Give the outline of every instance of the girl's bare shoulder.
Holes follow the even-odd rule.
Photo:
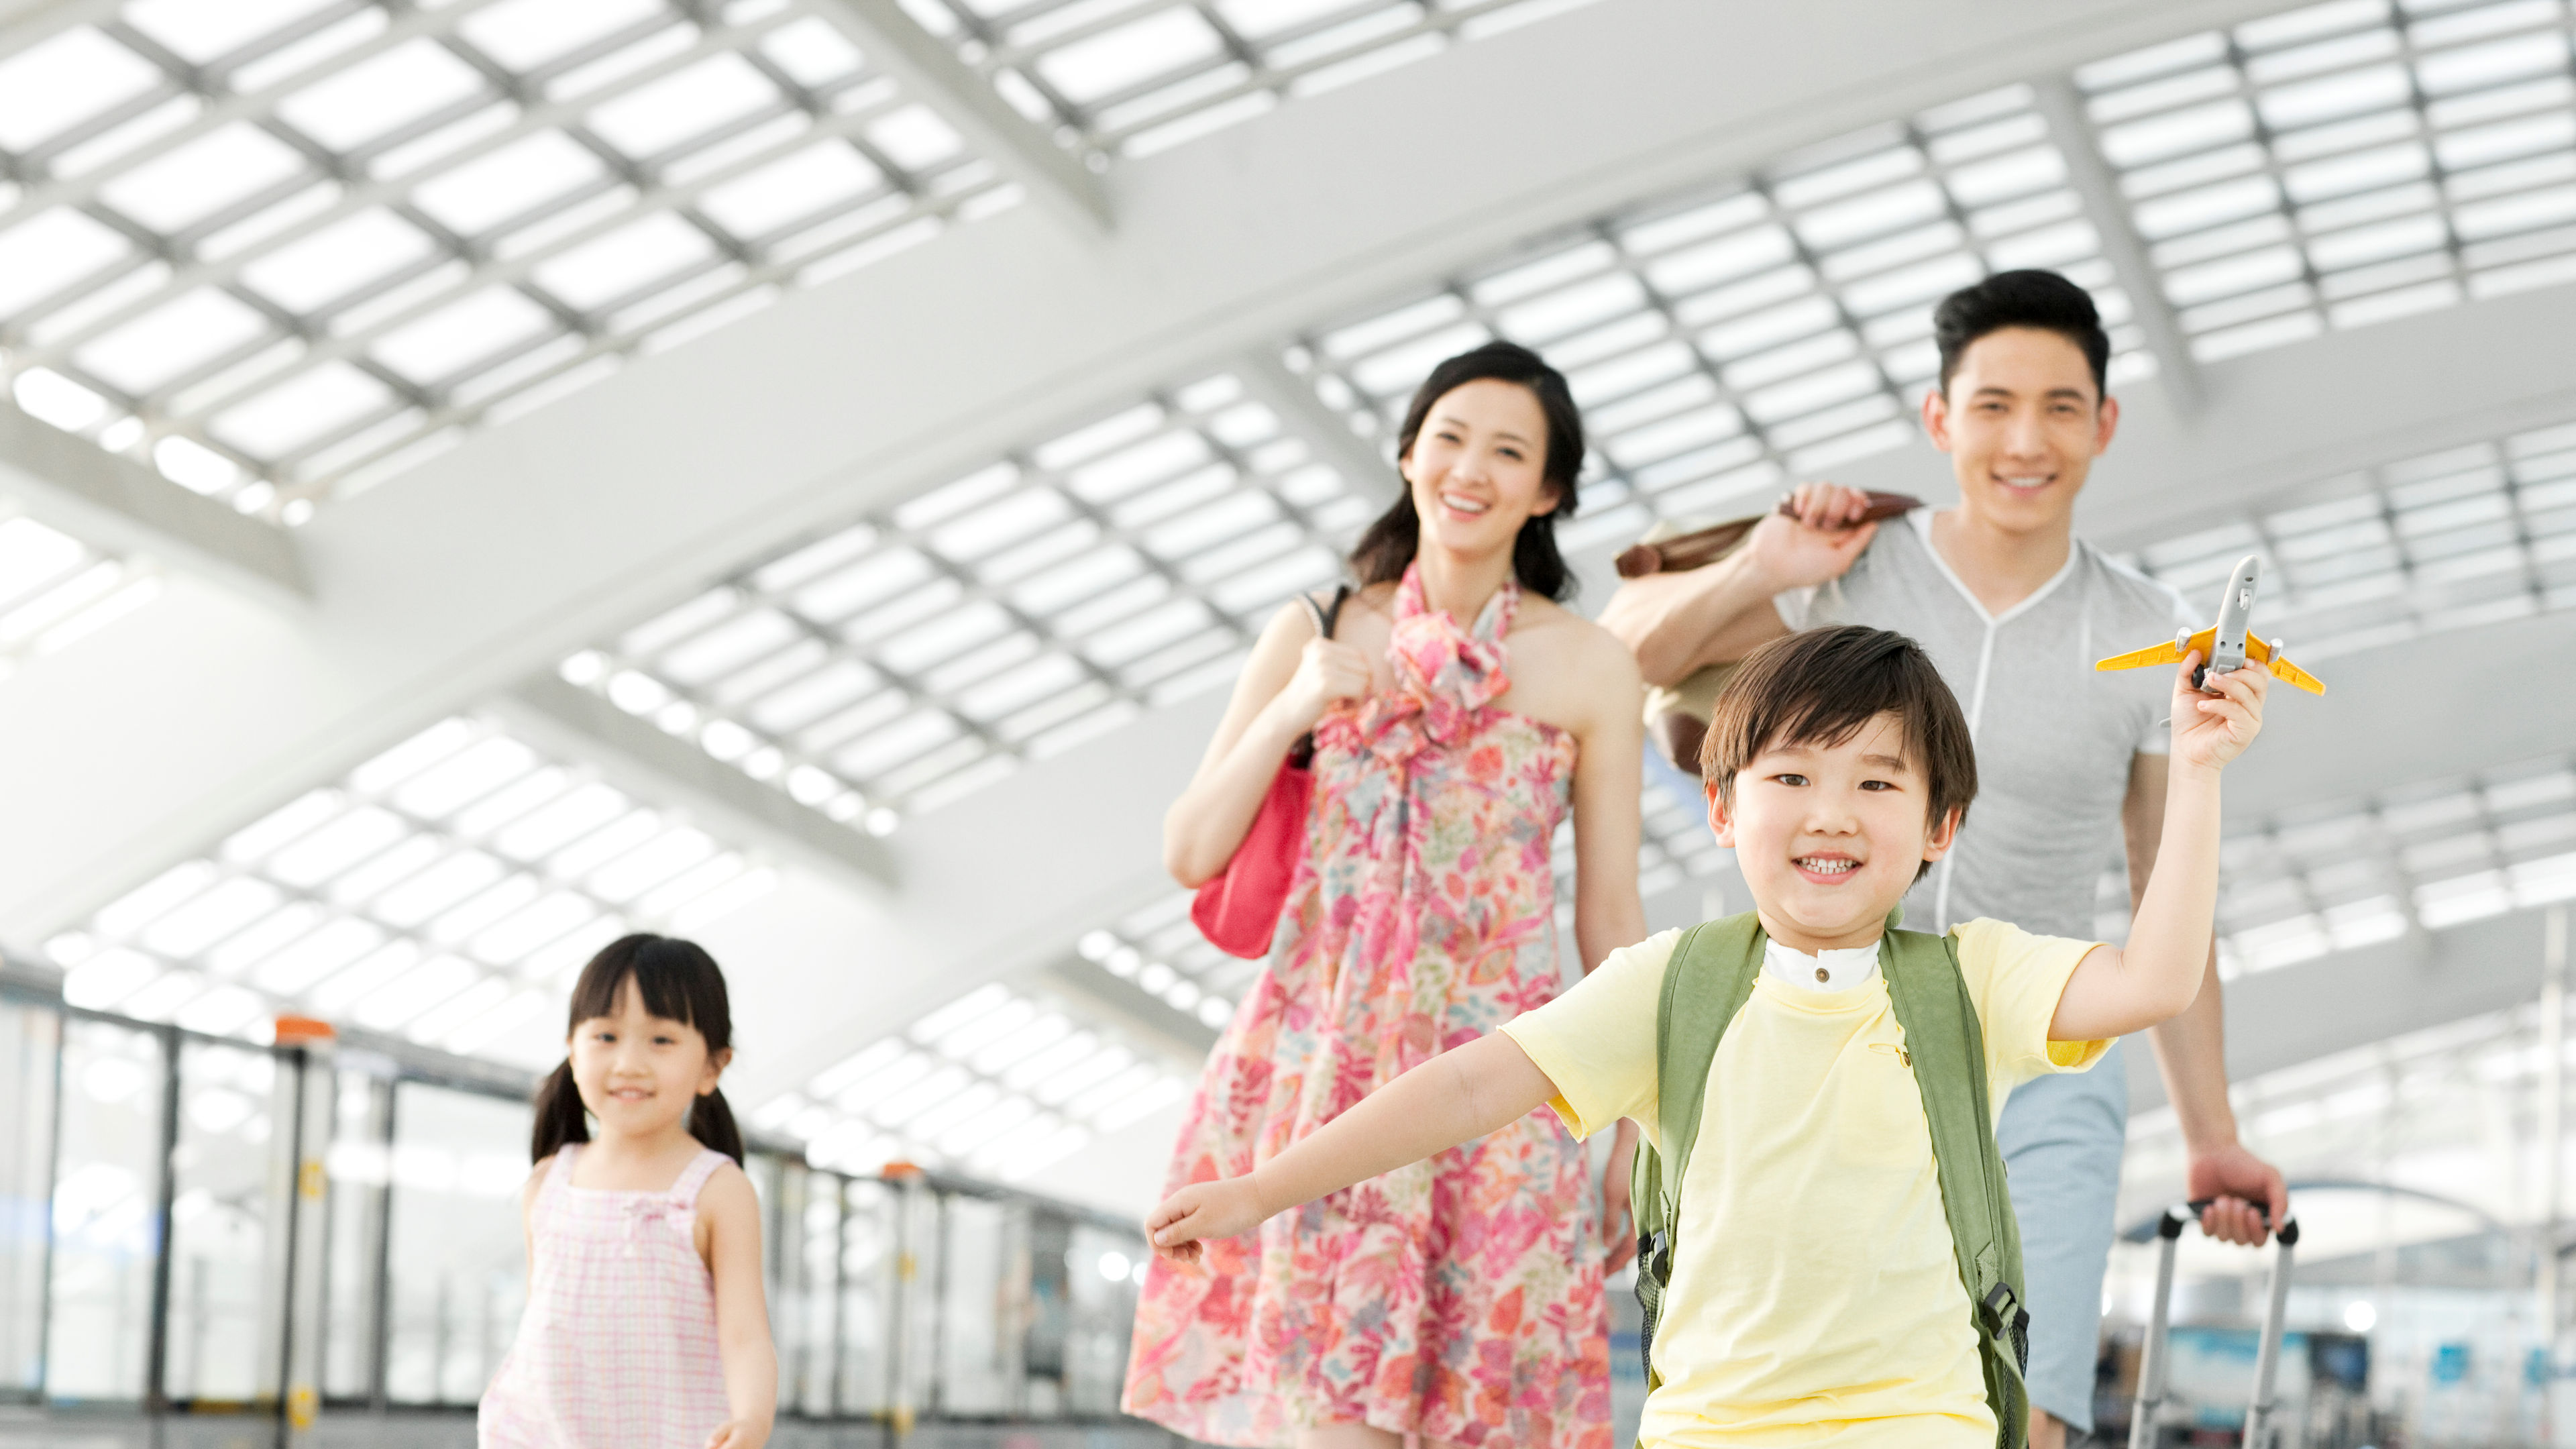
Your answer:
[[[744,1169],[729,1157],[710,1173],[699,1194],[698,1207],[701,1212],[747,1212],[756,1215],[758,1210],[757,1195]]]

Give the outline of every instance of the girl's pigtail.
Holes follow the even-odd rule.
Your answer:
[[[742,1135],[719,1088],[697,1098],[692,1108],[689,1125],[690,1134],[705,1147],[719,1152],[745,1166],[745,1147]]]
[[[542,1162],[567,1144],[587,1143],[589,1138],[584,1110],[568,1059],[544,1080],[535,1097],[531,1146],[532,1162]]]

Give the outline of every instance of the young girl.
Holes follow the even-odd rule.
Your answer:
[[[731,1057],[728,995],[717,963],[692,942],[636,933],[607,945],[585,966],[572,992],[567,1058],[537,1094],[532,1176],[522,1194],[530,1263],[529,1297],[519,1334],[481,1403],[477,1443],[490,1449],[760,1449],[772,1428],[778,1371],[764,1303],[758,1202],[742,1167],[743,1141],[716,1083]]]

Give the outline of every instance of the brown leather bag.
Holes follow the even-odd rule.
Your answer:
[[[1675,684],[1648,689],[1644,718],[1649,737],[1675,767],[1688,774],[1698,775],[1700,753],[1716,698],[1737,667],[1733,662],[1703,667]],[[1641,541],[1618,555],[1614,564],[1623,578],[1697,569],[1724,559],[1740,548],[1762,515],[1754,515],[1686,532],[1666,523],[1656,524]],[[1922,500],[1905,494],[1870,492],[1860,523],[1878,522],[1897,517],[1922,505]],[[1785,499],[1776,511],[1787,517],[1795,514]]]

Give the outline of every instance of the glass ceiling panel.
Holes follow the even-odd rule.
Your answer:
[[[2344,481],[2335,499],[2265,514],[2150,545],[2124,560],[2181,592],[2190,605],[2210,605],[2237,560],[2251,552],[2263,559],[2263,634],[2288,639],[2294,660],[2319,661],[2425,634],[2576,608],[2576,425],[2562,425],[2390,464]]]
[[[1230,375],[1218,375],[1151,398],[764,562],[654,620],[563,662],[564,676],[836,819],[876,831],[1179,698],[1224,684],[1273,610],[1294,591],[1331,583],[1343,549],[1373,509]]]
[[[815,1164],[851,1172],[874,1172],[890,1161],[959,1166],[984,1177],[1017,1182],[1186,1095],[1191,1080],[1158,1050],[1136,1048],[1117,1033],[1057,1004],[997,983],[979,987],[821,1072],[802,1089],[765,1102],[750,1115],[757,1128],[798,1138]]]
[[[1581,514],[1561,532],[1570,546],[1637,534],[1656,518],[1688,519],[1912,437],[1920,395],[1938,371],[1929,313],[1940,296],[1997,269],[2054,267],[2093,290],[2112,333],[2114,382],[2152,369],[2028,88],[2016,85],[1807,151],[1740,182],[1605,217],[1429,293],[1301,336],[1288,359],[1363,434],[1389,437],[1413,388],[1436,360],[1498,335],[1535,347],[1568,373],[1594,443]]]
[[[2303,807],[2231,829],[2223,845],[2218,947],[2222,976],[2263,971],[2343,950],[2576,897],[2576,760],[2555,758],[2364,797]],[[2129,914],[2126,876],[2115,866],[2098,883],[2096,929],[2111,940],[2126,931]]]
[[[1052,130],[1061,143],[1098,158],[1150,154],[1273,109],[1286,100],[1315,94],[1438,54],[1453,44],[1513,29],[1592,2],[1588,0],[1100,0],[903,0],[904,8],[926,28],[948,40],[1025,117]]]
[[[1013,201],[1018,193],[936,116],[871,69],[820,0],[457,0],[438,6],[336,0],[214,5],[139,0],[0,61],[0,371],[30,412],[251,512],[298,524],[321,501],[422,461],[479,424],[507,419],[770,302]]]
[[[2576,75],[2571,75],[2571,17],[2564,6],[2523,0],[2338,0],[2118,57],[2078,71],[2077,81],[2161,281],[2197,356],[2219,358],[2405,314],[2576,279]]]
[[[685,932],[769,891],[775,874],[745,853],[531,748],[488,720],[451,718],[235,833],[215,851],[172,868],[46,944],[70,1002],[222,1034],[251,1034],[284,1009],[397,1033],[450,1050],[545,1065],[561,1057],[552,1021],[572,976],[598,947],[630,930],[664,927]]]
[[[8,515],[5,503],[0,503],[0,681],[15,673],[26,660],[58,650],[158,596],[161,584],[156,573],[131,561],[104,556],[75,539],[28,517]]]

